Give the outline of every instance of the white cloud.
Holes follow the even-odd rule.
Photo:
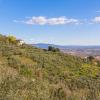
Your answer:
[[[95,11],[98,13],[100,13],[100,10],[97,10],[99,11]]]
[[[58,18],[53,18],[47,19],[47,24],[53,25],[62,24],[66,24],[66,18],[64,17],[60,17]]]
[[[27,24],[33,24],[31,25],[36,24],[43,25],[47,23],[47,21],[45,17],[40,16],[38,17],[33,17],[26,21],[23,21]]]
[[[39,25],[47,25],[45,24],[50,25],[57,25],[70,24],[79,24],[80,23],[78,19],[71,18],[63,17],[49,18],[47,18],[43,16],[39,16],[37,17],[33,16],[33,17],[26,19],[28,20],[22,21],[16,21],[16,20],[13,22],[21,22],[32,25],[36,24]]]
[[[95,17],[93,20],[92,18],[92,22],[96,23],[100,23],[100,16]]]

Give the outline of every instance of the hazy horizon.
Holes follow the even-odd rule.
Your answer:
[[[65,45],[59,44],[47,43],[28,43],[31,44],[36,45],[40,44],[41,46],[41,44],[46,45],[51,45],[64,46],[84,46],[82,47],[87,46],[93,47],[91,46],[100,47],[100,45],[90,45],[86,44],[88,45],[83,45],[71,44],[72,45],[68,44]]]

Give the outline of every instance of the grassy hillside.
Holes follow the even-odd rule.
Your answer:
[[[14,37],[8,37],[0,35],[0,100],[100,100],[100,67],[99,65],[94,63],[95,62],[86,61],[80,58],[64,54],[60,52],[55,52],[43,50],[26,44],[20,45],[19,45]]]

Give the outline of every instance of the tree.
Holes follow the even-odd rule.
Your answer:
[[[8,39],[9,43],[16,43],[16,37],[12,36],[8,36]]]
[[[56,52],[60,52],[60,49],[58,48],[56,48]]]
[[[57,52],[61,51],[60,50],[59,48],[51,47],[53,46],[48,46],[48,51]]]
[[[89,56],[88,58],[87,56],[87,60],[91,62],[93,62],[95,58],[93,56]]]
[[[48,51],[52,51],[53,49],[53,47],[52,46],[48,46]]]

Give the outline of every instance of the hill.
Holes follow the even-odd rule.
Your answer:
[[[74,56],[73,56],[59,52],[54,52],[41,49],[38,48],[30,45],[24,44],[19,45],[19,43],[17,39],[11,36],[9,37],[0,35],[0,100],[100,100],[100,62],[94,61],[96,60],[82,59],[78,57]]]

